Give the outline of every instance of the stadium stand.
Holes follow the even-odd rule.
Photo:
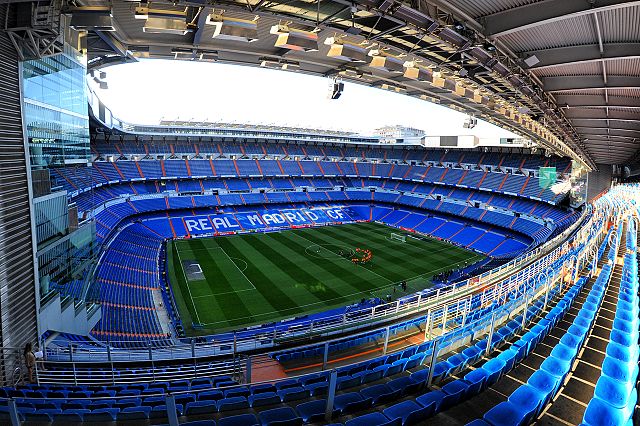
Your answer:
[[[102,423],[114,421],[143,421],[173,417],[182,421],[206,421],[222,424],[292,424],[313,423],[325,420],[327,400],[332,399],[332,419],[346,424],[414,424],[426,421],[437,423],[472,404],[476,412],[486,405],[476,403],[544,347],[549,339],[559,331],[563,334],[547,359],[534,370],[526,384],[514,390],[507,400],[486,411],[482,424],[526,424],[539,415],[546,416],[558,401],[553,395],[570,391],[565,376],[573,373],[602,311],[601,306],[618,276],[620,284],[615,302],[630,308],[618,311],[609,336],[602,372],[584,415],[584,424],[601,424],[598,419],[612,419],[607,424],[631,424],[635,403],[638,353],[633,344],[638,332],[637,267],[637,228],[630,216],[601,214],[617,195],[615,191],[600,199],[584,228],[565,246],[553,251],[551,264],[545,259],[535,264],[522,282],[479,293],[463,301],[469,306],[468,315],[460,316],[459,306],[450,305],[428,317],[427,338],[423,343],[406,345],[398,350],[329,371],[320,371],[263,383],[239,384],[233,377],[233,359],[227,363],[153,369],[157,377],[148,376],[150,370],[110,369],[93,368],[75,371],[73,375],[58,365],[40,375],[41,384],[0,389],[0,396],[16,403],[1,410],[0,415],[8,415],[14,406],[18,416],[27,421],[88,421]],[[392,328],[336,340],[328,346],[329,353],[340,353],[379,339],[385,334],[410,330],[425,319],[420,318],[394,324]],[[308,345],[299,350],[280,350],[271,355],[285,366],[305,363],[323,356],[323,346]],[[127,225],[138,241],[162,237],[135,220]],[[568,264],[583,265],[582,271],[565,272]],[[544,266],[544,280],[532,272]],[[596,253],[594,260],[585,255],[592,252]],[[571,324],[565,335],[564,324]],[[134,384],[130,376],[138,374]],[[78,386],[78,378],[87,384]],[[608,231],[606,223],[614,223]],[[175,414],[167,409],[175,406]]]
[[[233,208],[237,213],[230,218],[243,230],[248,225],[239,219],[237,212],[262,212],[270,204],[277,210],[346,207],[347,221],[377,221],[403,230],[433,237],[488,256],[494,260],[470,267],[465,274],[453,274],[446,279],[469,277],[475,271],[518,256],[559,234],[578,218],[578,214],[556,206],[565,194],[539,189],[536,166],[554,164],[566,174],[571,164],[555,157],[516,156],[510,154],[466,152],[462,153],[420,149],[382,150],[374,146],[338,149],[321,147],[322,156],[312,158],[296,146],[266,143],[258,148],[249,143],[154,144],[155,154],[165,154],[165,159],[130,160],[142,152],[139,143],[109,143],[98,138],[90,181],[75,179],[76,171],[73,167],[53,169],[57,183],[69,191],[71,201],[77,205],[80,218],[95,216],[97,239],[104,247],[93,285],[86,292],[87,299],[101,304],[104,314],[92,334],[98,340],[122,347],[144,347],[147,341],[160,346],[171,345],[170,333],[180,334],[181,323],[168,284],[161,280],[162,247],[166,240],[194,236],[184,225],[184,217],[200,215],[212,219],[214,209]],[[153,296],[166,303],[176,330],[160,326]],[[212,234],[235,230],[217,228],[201,234]],[[300,225],[324,223],[312,219]],[[140,315],[140,321],[130,319],[133,312]],[[284,222],[285,227],[300,224]]]
[[[637,1],[514,0],[397,2],[382,0],[303,2],[278,1],[232,2],[221,8],[211,2],[154,0],[133,2],[8,0],[0,3],[0,85],[3,95],[0,105],[3,181],[0,187],[0,424],[183,425],[447,425],[504,426],[538,424],[596,426],[639,426],[640,307],[638,274],[639,186],[639,166],[637,28],[640,5]],[[518,135],[489,142],[474,136],[433,136],[405,126],[384,126],[368,136],[347,131],[171,119],[153,125],[124,122],[100,99],[106,88],[117,89],[116,66],[155,58],[180,60],[184,67],[206,62],[272,68],[331,78],[331,99],[337,99],[349,82],[392,91],[468,114],[463,126],[470,131],[481,120]],[[290,104],[284,91],[273,106],[289,122],[293,112],[314,116],[313,103]],[[161,73],[164,80],[182,79],[199,89],[210,83],[190,73]],[[379,104],[356,107],[381,123],[388,118]],[[142,95],[146,72],[140,67],[138,88],[126,96]],[[209,99],[224,108],[224,95]],[[244,119],[261,120],[247,108]]]

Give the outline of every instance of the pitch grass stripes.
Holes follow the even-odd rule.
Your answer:
[[[350,260],[346,259],[350,268],[359,268],[362,273],[361,277],[365,278],[365,282],[369,288],[377,288],[392,285],[393,281],[387,277],[381,275],[373,270],[373,268],[367,267],[363,264],[353,263]],[[334,246],[339,244],[344,245],[345,243],[341,241],[333,239],[327,240],[321,240],[321,242],[317,242],[308,238],[304,239],[314,246]],[[368,292],[365,291],[365,296],[369,296]],[[329,241],[335,241],[332,243]]]
[[[372,283],[377,283],[380,277],[374,275],[370,277],[367,275],[368,280],[363,280],[361,276],[353,273],[353,266],[349,260],[343,258],[336,254],[335,259],[330,258],[333,262],[330,264],[318,264],[329,273],[337,276],[351,288],[350,294],[361,293],[367,293],[372,287]],[[295,231],[286,234],[289,241],[293,238],[300,239],[308,245],[305,248],[310,244],[316,244],[315,242],[304,237],[300,231]],[[389,280],[385,279],[379,285],[384,285],[389,283]],[[347,303],[353,302],[351,300]]]
[[[387,237],[398,230],[378,224],[357,224],[290,230],[277,233],[240,235],[236,236],[186,240],[170,243],[168,248],[169,274],[179,311],[188,335],[205,334],[322,311],[352,303],[376,294],[389,294],[394,283],[409,279],[413,291],[430,286],[429,276],[448,269],[455,264],[479,256],[440,241],[408,239],[405,243],[390,241]],[[198,262],[205,275],[205,280],[187,281],[182,274],[182,266],[177,257],[184,261]],[[357,247],[371,249],[375,255],[371,264],[355,265],[344,255]],[[197,330],[190,329],[191,318],[196,318],[195,311],[203,326]],[[338,253],[344,250],[343,257]],[[189,289],[194,297],[190,298]]]
[[[251,238],[242,238],[242,241],[234,241],[230,238],[221,238],[217,242],[230,256],[247,259],[247,263],[251,262],[245,274],[253,282],[256,289],[267,301],[272,309],[279,311],[289,309],[288,314],[293,315],[302,312],[302,309],[297,309],[297,303],[286,294],[276,282],[272,281],[267,274],[274,267],[271,262],[265,262],[269,259],[258,253],[251,253],[257,250],[250,244]],[[233,243],[237,243],[246,246],[247,250],[242,251]],[[246,237],[253,237],[252,234]]]
[[[321,228],[319,233],[314,235],[319,238],[325,235],[329,235],[335,239],[339,238],[357,247],[368,243],[367,248],[374,248],[374,265],[364,265],[369,269],[377,266],[376,261],[382,258],[385,262],[390,260],[390,266],[385,272],[395,283],[408,278],[406,270],[411,271],[410,277],[421,275],[426,271],[420,259],[428,255],[432,267],[428,270],[434,270],[457,261],[451,262],[451,258],[462,260],[465,256],[458,258],[455,252],[456,247],[451,247],[446,256],[428,251],[423,247],[419,248],[408,243],[394,243],[387,240],[378,231],[362,230],[357,227],[351,227],[349,234],[339,233],[329,227]]]
[[[215,260],[214,260],[210,251],[206,250],[198,253],[199,259],[203,260],[204,265],[203,270],[207,283],[215,283],[216,293],[222,293],[217,289],[224,288],[224,294],[220,294],[215,297],[215,301],[219,309],[221,309],[225,316],[230,319],[236,317],[246,318],[248,322],[252,321],[250,311],[246,308],[238,294],[233,291],[233,285],[226,278],[226,271],[221,269]],[[191,246],[197,249],[204,249],[205,246],[202,240],[196,239],[189,242]],[[240,325],[241,323],[230,321],[231,325]],[[212,303],[208,299],[205,303]]]
[[[281,234],[272,234],[272,240],[276,241],[279,248],[286,248],[286,250],[278,251],[265,244],[264,241],[256,241],[261,245],[264,253],[269,253],[269,258],[276,260],[278,264],[288,264],[294,266],[286,271],[289,276],[296,282],[306,286],[308,291],[316,296],[319,300],[326,299],[330,299],[336,301],[336,303],[350,303],[345,297],[333,289],[326,286],[315,285],[315,283],[320,283],[319,276],[314,276],[304,269],[298,268],[292,260],[300,253],[305,251],[306,247],[297,244]],[[324,266],[318,262],[318,267],[323,269],[323,275],[331,276],[338,278],[331,269]],[[281,253],[286,253],[290,255],[289,259]],[[260,245],[255,246],[260,250]]]

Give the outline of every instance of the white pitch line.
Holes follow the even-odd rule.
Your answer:
[[[192,296],[190,288],[189,281],[186,276],[186,274],[184,270],[184,266],[181,260],[180,252],[177,245],[174,246],[174,247],[177,253],[179,262],[180,262],[180,266],[182,270],[185,281],[194,310],[198,324],[201,324],[196,306]]]
[[[216,247],[220,249],[229,260],[243,276],[249,283],[252,287],[252,289],[247,289],[250,290],[256,290],[255,286],[252,282],[236,264],[233,260],[226,252],[222,247]]]
[[[296,309],[319,305],[326,305],[326,302],[342,299],[343,297],[347,298],[371,294],[374,290],[370,291],[365,291],[352,293],[347,295],[307,304],[300,305],[290,308],[284,310],[281,312],[287,312]],[[273,313],[271,312],[255,314],[250,317],[246,317],[234,318],[234,320],[243,320],[251,318],[255,318],[264,317]],[[225,320],[202,324],[203,326],[207,326],[220,324],[226,322],[226,320]],[[418,275],[412,278],[407,279],[407,281],[413,279],[420,277],[425,274],[421,274],[423,275]],[[457,265],[464,262],[464,260],[453,265],[449,265],[448,267]],[[446,266],[433,272],[448,268]],[[376,290],[381,290],[388,287],[381,287]],[[197,296],[200,297],[209,297],[210,295],[204,296]],[[248,290],[242,290],[245,291],[251,291],[250,289]],[[422,291],[423,290],[418,290],[415,292]],[[273,321],[281,321],[277,319]],[[331,307],[326,309],[332,309]]]
[[[192,298],[199,298],[214,297],[229,294],[242,292],[251,291],[255,291],[255,289],[251,288],[253,289],[246,289],[240,290],[230,291],[219,293],[210,293],[205,295],[195,296]]]
[[[343,259],[372,273],[392,284],[394,283],[393,281],[377,273],[376,272],[364,267],[364,266],[357,263],[352,262],[345,258],[340,256],[336,255],[338,258]],[[298,237],[302,238],[313,245],[319,246],[322,247],[322,245],[312,241],[305,237],[294,232],[293,234],[298,236]]]

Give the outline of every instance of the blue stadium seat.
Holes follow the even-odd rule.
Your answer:
[[[183,423],[181,423],[181,426],[216,426],[216,424],[215,420],[209,420],[201,420],[191,421]]]
[[[257,418],[254,414],[238,414],[240,415],[228,416],[224,417],[218,420],[218,426],[259,426],[260,424]]]
[[[521,418],[523,419],[522,423],[527,424],[535,415],[541,406],[541,400],[537,399],[541,396],[539,391],[529,385],[520,386],[509,396],[508,401],[512,403],[522,414]]]
[[[524,424],[523,414],[512,402],[506,401],[495,406],[484,414],[483,418],[485,421],[493,426],[519,426]]]
[[[126,421],[145,420],[149,418],[151,411],[151,407],[145,406],[136,406],[132,407],[127,407],[122,409],[117,415],[117,420],[122,421]]]
[[[280,397],[274,392],[262,392],[264,393],[259,393],[252,395],[248,396],[248,401],[251,407],[257,407],[261,406],[277,404],[281,402]]]
[[[630,399],[637,399],[637,392],[635,386],[635,382],[627,381],[621,382],[607,376],[601,376],[597,381],[594,394],[596,398],[600,399],[613,407],[620,409],[625,409],[630,402]],[[635,402],[631,405],[635,407]]]
[[[391,391],[398,391],[400,395],[406,395],[414,393],[418,391],[422,388],[423,383],[414,381],[410,376],[403,376],[396,379],[394,379],[386,383],[386,387],[387,385]]]
[[[363,399],[371,399],[373,405],[383,404],[384,403],[393,401],[400,397],[402,389],[395,389],[391,387],[390,382],[386,384],[378,384],[366,387],[359,392]]]
[[[351,392],[337,395],[334,400],[334,410],[341,414],[345,414],[356,411],[365,408],[370,405],[371,399],[363,399],[359,393]]]
[[[583,419],[583,424],[587,426],[599,426],[603,425],[614,426],[633,426],[632,420],[630,418],[629,413],[624,410],[617,409],[599,398],[595,397],[590,401],[585,411]]]
[[[324,419],[327,401],[325,400],[314,400],[307,402],[303,403],[296,406],[296,410],[302,419],[304,423],[310,423],[319,422]]]
[[[293,408],[287,407],[282,407],[263,411],[259,415],[260,423],[262,426],[291,425],[291,426],[302,425],[302,418],[297,415]]]
[[[468,395],[472,396],[480,392],[483,388],[485,383],[489,376],[489,374],[485,369],[479,368],[469,372],[464,376],[464,380],[469,383],[468,391]]]
[[[390,420],[384,415],[378,412],[373,412],[348,420],[345,424],[345,426],[401,426],[401,422],[400,419]]]
[[[459,379],[446,384],[442,387],[442,391],[445,393],[445,397],[441,401],[439,409],[444,410],[455,405],[459,402],[465,397],[466,393],[469,388],[469,383]]]
[[[100,409],[92,410],[90,413],[84,414],[84,422],[108,422],[115,421],[118,414],[120,410],[116,408],[102,408]]]
[[[391,406],[382,410],[385,416],[390,419],[401,419],[401,424],[404,426],[408,426],[422,423],[427,419],[435,414],[436,408],[436,401],[432,402],[426,406],[422,406],[411,400],[407,400]]]
[[[416,402],[423,406],[423,407],[427,407],[435,403],[435,411],[438,412],[441,410],[441,404],[446,395],[444,392],[436,390],[437,391],[432,391],[424,394],[416,398]]]
[[[202,401],[192,401],[187,403],[185,409],[185,415],[189,416],[192,415],[208,414],[217,412],[217,406],[215,401],[200,400]]]
[[[246,397],[239,396],[238,397],[224,398],[217,402],[218,411],[228,411],[245,409],[249,408],[249,404]]]

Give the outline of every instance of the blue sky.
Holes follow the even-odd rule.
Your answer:
[[[327,99],[330,79],[298,73],[244,66],[156,59],[105,68],[109,89],[96,91],[115,116],[125,121],[141,124],[156,124],[162,119],[204,120],[242,123],[271,124],[352,131],[370,135],[376,127],[399,124],[422,129],[429,135],[460,135],[474,134],[482,138],[514,137],[511,132],[482,121],[472,130],[462,128],[466,115],[444,107],[396,93],[347,82],[342,97],[337,100]]]

